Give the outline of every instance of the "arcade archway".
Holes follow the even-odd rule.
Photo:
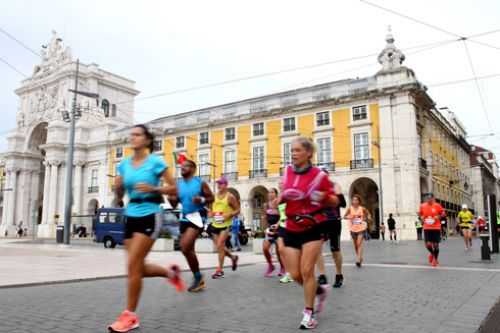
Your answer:
[[[350,188],[350,195],[351,199],[354,194],[359,195],[362,199],[362,205],[369,211],[372,216],[372,223],[369,228],[372,238],[379,238],[380,215],[379,212],[379,200],[378,187],[376,183],[371,179],[366,177],[362,177],[355,180],[352,184]]]

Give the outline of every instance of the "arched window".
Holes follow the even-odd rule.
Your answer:
[[[105,117],[109,117],[109,112],[110,104],[108,100],[107,99],[103,99],[101,103],[101,107],[103,111]]]
[[[116,104],[112,104],[111,111],[111,117],[116,117],[117,113],[117,108]]]

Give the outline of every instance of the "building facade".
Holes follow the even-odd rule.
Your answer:
[[[381,217],[384,221],[391,212],[395,216],[403,238],[416,238],[414,223],[423,192],[434,191],[452,215],[462,203],[471,201],[470,187],[466,185],[470,176],[464,127],[449,113],[437,109],[425,86],[418,81],[413,70],[403,66],[404,54],[396,48],[392,35],[388,34],[385,47],[378,57],[381,68],[374,76],[336,81],[155,119],[148,123],[157,136],[154,153],[162,155],[178,178],[179,171],[174,162],[173,153],[183,153],[198,163],[199,175],[211,184],[222,174],[229,179],[231,187],[240,197],[245,224],[257,228],[262,227],[263,206],[270,188],[278,186],[283,168],[291,162],[291,141],[300,135],[312,138],[317,147],[314,163],[330,168],[331,179],[339,183],[347,197],[358,193],[374,217],[373,231],[376,236]],[[31,198],[29,193],[37,193],[44,203],[39,208],[41,217],[39,229],[38,235],[48,235],[56,214],[62,214],[63,203],[62,176],[67,126],[54,116],[52,120],[44,118],[18,128],[18,132],[9,136],[9,149],[4,158],[6,170],[6,186],[10,188],[23,184],[26,198],[18,191],[14,194],[7,192],[4,207],[17,207],[13,214],[3,214],[2,228],[6,229],[21,218],[30,219],[30,211],[25,205]],[[96,111],[96,121],[79,122],[78,146],[75,170],[75,189],[79,188],[73,208],[74,214],[91,213],[96,206],[117,206],[111,190],[117,163],[131,154],[127,141],[133,109],[133,101],[129,106],[112,118],[102,115],[102,108]],[[131,98],[137,94],[132,82],[106,72],[106,83],[96,78],[97,86],[88,84],[90,91],[99,93],[101,98],[115,91],[128,96],[107,97],[110,101]],[[22,168],[36,175],[46,173],[45,177],[22,178],[19,165],[27,160],[26,153],[30,158],[29,167]],[[24,107],[23,97],[35,76],[18,89],[22,110],[31,110]],[[87,67],[89,81],[101,71],[95,64]],[[67,71],[56,71],[70,80],[74,63],[69,62]],[[38,191],[30,191],[25,179],[32,179],[31,186]],[[32,135],[37,126],[42,126],[41,134]],[[100,90],[105,85],[106,93]]]
[[[475,145],[471,146],[470,158],[471,172],[473,191],[473,201],[476,215],[489,217],[489,213],[487,199],[489,195],[495,195],[498,203],[499,197],[498,165],[495,156],[492,152],[482,147]]]

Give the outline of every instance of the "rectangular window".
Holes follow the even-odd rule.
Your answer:
[[[293,117],[289,118],[285,118],[283,121],[283,131],[286,132],[294,132],[296,129],[295,122],[295,118]]]
[[[199,134],[199,144],[201,145],[205,145],[209,144],[209,133],[207,132],[203,132]]]
[[[283,146],[283,162],[284,166],[290,165],[292,162],[291,147],[291,143],[284,143]]]
[[[225,131],[225,141],[231,141],[235,140],[235,128],[233,127],[229,128],[226,128]]]
[[[162,140],[154,140],[153,145],[153,152],[158,152],[162,151]]]
[[[115,157],[118,158],[122,158],[123,156],[123,149],[122,147],[118,147],[116,148]]]
[[[98,169],[92,169],[91,172],[91,187],[97,187],[98,185]]]
[[[317,146],[318,150],[317,155],[317,164],[326,166],[332,163],[332,155],[331,142],[330,138],[321,138],[317,140]]]
[[[266,169],[264,167],[264,146],[254,146],[253,148],[252,161],[252,166],[254,171],[262,170]]]
[[[257,123],[253,124],[253,135],[254,137],[259,136],[263,136],[264,134],[264,123]]]
[[[198,158],[199,164],[199,172],[200,176],[209,176],[210,174],[209,155],[210,154],[204,153],[203,154],[199,154],[199,160]]]
[[[330,125],[330,114],[327,110],[326,112],[320,112],[316,114],[316,123],[317,127],[326,126]]]
[[[366,133],[359,133],[354,135],[354,154],[355,160],[359,161],[360,160],[365,160],[370,158],[369,155],[368,133],[364,132]]]
[[[225,151],[224,162],[224,172],[227,173],[231,173],[236,172],[236,165],[235,161],[236,157],[236,154],[234,150],[227,150],[229,151]]]
[[[180,137],[176,137],[176,148],[180,149],[185,147],[185,137],[183,136],[178,136]]]
[[[366,105],[361,105],[363,106],[359,106],[353,107],[352,111],[353,115],[353,121],[367,119],[367,109]]]

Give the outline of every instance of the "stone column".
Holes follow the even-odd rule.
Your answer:
[[[58,196],[57,190],[58,184],[58,171],[61,161],[53,161],[50,163],[51,165],[50,190],[49,195],[49,205],[47,221],[48,224],[54,224],[55,221],[54,216],[56,212]]]
[[[9,207],[6,207],[8,211],[7,215],[6,224],[8,227],[13,226],[15,221],[14,221],[16,214],[16,208],[17,186],[17,174],[19,170],[19,169],[16,168],[11,170],[11,180],[9,189],[11,189],[9,192]]]
[[[35,170],[31,171],[31,187],[30,192],[31,190],[30,202],[29,207],[28,218],[26,221],[29,230],[31,230],[30,235],[37,232],[36,228],[38,219],[38,208],[40,204],[39,201],[40,172]]]
[[[82,170],[85,163],[84,161],[76,161],[75,164],[75,169],[74,174],[75,174],[73,182],[74,186],[73,187],[74,191],[73,193],[74,197],[73,206],[73,211],[77,214],[81,214],[81,210],[82,190],[83,186],[82,181]]]
[[[45,169],[45,173],[43,193],[43,198],[42,219],[42,224],[47,224],[48,218],[48,214],[50,198],[49,199],[50,193],[50,185],[51,171],[51,167],[48,161],[44,161]]]
[[[11,195],[10,191],[4,191],[3,194],[4,197],[3,202],[2,222],[2,226],[7,226],[8,213],[11,209],[10,202],[10,195]],[[11,172],[8,168],[6,171],[5,189],[11,189],[10,185],[12,176],[11,177]],[[4,236],[3,231],[0,236]]]

